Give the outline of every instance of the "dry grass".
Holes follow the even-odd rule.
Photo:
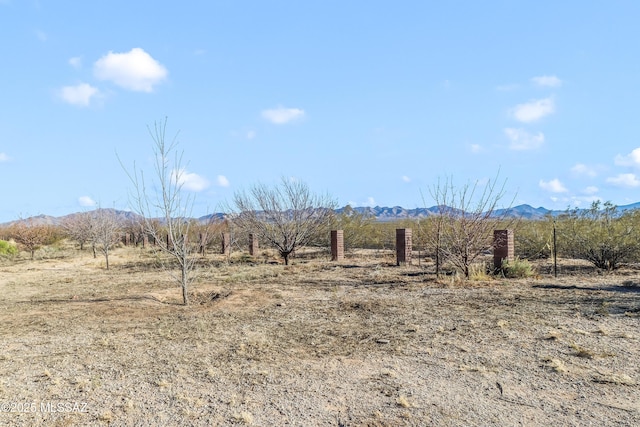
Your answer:
[[[315,425],[640,425],[640,345],[637,337],[640,324],[640,288],[627,283],[640,283],[640,271],[628,268],[613,275],[599,275],[580,263],[563,263],[558,279],[550,275],[548,265],[535,266],[542,274],[534,279],[435,280],[432,265],[394,267],[393,256],[380,251],[363,253],[340,264],[303,256],[290,266],[254,262],[239,255],[230,261],[212,254],[200,262],[199,277],[192,289],[192,306],[182,307],[180,291],[150,254],[135,248],[120,248],[112,254],[112,271],[104,270],[103,261],[84,253],[0,263],[0,402],[86,403],[86,413],[0,413],[0,425]]]

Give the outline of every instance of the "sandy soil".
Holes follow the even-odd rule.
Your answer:
[[[464,283],[449,277],[436,282],[429,265],[394,267],[392,257],[359,257],[336,265],[324,259],[298,260],[294,266],[226,262],[211,255],[201,264],[191,307],[179,306],[180,290],[150,256],[134,248],[116,250],[110,271],[104,270],[104,261],[85,254],[28,261],[3,261],[0,265],[0,426],[150,425],[361,426],[484,425],[640,425],[640,270],[628,268],[614,275],[601,275],[581,263],[564,263],[558,279],[549,274],[549,265],[540,266],[540,275],[532,279],[501,279]]]

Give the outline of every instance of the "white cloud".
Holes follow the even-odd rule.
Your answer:
[[[519,88],[519,85],[517,84],[503,84],[505,85],[500,85],[496,87],[496,90],[501,91],[511,91],[515,90]]]
[[[179,185],[184,189],[190,191],[199,192],[209,187],[210,183],[207,179],[199,175],[194,173],[190,173],[184,169],[176,170],[171,172],[171,181]]]
[[[596,193],[599,191],[598,187],[592,186],[587,186],[583,191],[584,195],[585,194],[591,195]]]
[[[640,147],[633,150],[627,156],[617,155],[614,160],[615,164],[621,166],[633,166],[640,167]]]
[[[6,162],[10,160],[10,158],[6,153],[0,152],[0,162]]]
[[[261,114],[263,118],[275,124],[285,124],[294,120],[302,118],[305,114],[304,110],[295,108],[276,107],[278,108],[263,110]]]
[[[593,177],[597,176],[597,172],[595,168],[579,163],[578,163],[571,168],[571,172],[577,175],[587,175],[585,176]]]
[[[123,88],[134,91],[148,92],[152,92],[155,86],[167,78],[168,72],[166,68],[141,48],[135,48],[130,51],[125,53],[116,53],[110,52],[94,63],[94,74],[98,79],[110,81]]]
[[[76,68],[80,68],[82,65],[82,61],[81,57],[71,57],[68,62],[72,67]]]
[[[100,93],[98,89],[86,83],[82,83],[75,86],[66,86],[61,89],[59,95],[61,99],[70,104],[85,107],[89,105],[93,97],[98,96]]]
[[[540,132],[534,135],[529,133],[523,129],[509,128],[505,128],[504,133],[510,141],[509,149],[514,150],[532,150],[541,147],[545,140],[544,134]]]
[[[566,187],[565,187],[557,178],[550,181],[546,181],[542,180],[539,181],[539,186],[543,189],[550,192],[555,193],[563,193],[568,191]]]
[[[559,87],[562,85],[562,81],[558,77],[554,75],[546,75],[542,76],[534,77],[530,80],[536,85],[544,87]]]
[[[254,131],[249,131],[246,133],[246,137],[249,141],[250,140],[254,139],[257,135],[258,134]]]
[[[82,196],[78,198],[78,204],[79,202],[80,206],[87,207],[92,207],[97,205],[97,204],[91,197],[87,196]]]
[[[43,42],[47,41],[48,37],[48,36],[44,31],[40,30],[35,30],[35,34],[38,39]]]
[[[482,146],[478,144],[471,144],[470,147],[471,152],[474,153],[478,153],[482,151]]]
[[[402,176],[401,178],[403,181],[407,183],[411,182],[411,178],[405,175],[406,176]]]
[[[592,195],[587,195],[589,196],[584,196],[572,197],[568,200],[567,201],[571,205],[573,205],[577,207],[584,205],[589,205],[595,201],[601,200],[602,199],[598,196]]]
[[[369,196],[365,202],[350,201],[349,200],[347,204],[353,207],[360,207],[364,206],[369,207],[374,207],[376,206],[376,202],[374,198]]]
[[[230,184],[228,179],[223,175],[218,175],[216,181],[217,185],[221,187],[229,187]]]
[[[528,123],[536,121],[554,112],[555,110],[555,105],[552,98],[543,98],[545,99],[533,100],[526,103],[520,104],[513,108],[512,113],[515,119],[521,122]]]
[[[629,173],[620,174],[615,177],[610,177],[606,179],[606,182],[616,186],[629,188],[633,188],[640,187],[640,180],[635,174]]]

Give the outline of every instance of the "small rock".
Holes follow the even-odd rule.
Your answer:
[[[381,344],[389,344],[390,341],[387,339],[378,339],[377,338],[376,343]]]

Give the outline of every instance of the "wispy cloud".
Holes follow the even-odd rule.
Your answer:
[[[59,91],[59,95],[62,100],[70,104],[83,107],[86,107],[90,105],[92,98],[99,96],[100,93],[98,89],[86,83],[82,83],[75,86],[65,86]]]
[[[6,153],[0,152],[0,162],[6,162],[10,160],[10,158]]]
[[[595,201],[601,201],[601,197],[594,195],[588,195],[584,196],[575,196],[568,198],[563,199],[570,205],[577,207],[589,205]]]
[[[610,177],[606,179],[606,182],[615,186],[627,188],[635,188],[640,187],[640,180],[635,174],[631,173],[623,173],[625,174],[620,174],[614,177]]]
[[[347,204],[353,207],[359,207],[363,206],[370,207],[374,207],[376,206],[376,202],[374,198],[370,196],[369,196],[365,202],[348,201],[348,203]]]
[[[301,109],[297,108],[286,108],[281,106],[276,108],[264,110],[261,112],[262,117],[274,124],[285,124],[290,122],[296,120],[300,119],[305,116],[305,111]]]
[[[628,154],[624,156],[620,155],[617,155],[614,160],[615,164],[621,166],[629,166],[640,167],[640,147],[634,149]]]
[[[580,163],[578,163],[571,168],[571,172],[576,175],[581,175],[591,177],[595,177],[597,176],[597,172],[596,168],[587,166],[587,165]]]
[[[496,90],[506,92],[515,90],[519,88],[519,85],[517,84],[504,84],[496,87]]]
[[[189,191],[198,192],[202,191],[209,187],[210,185],[209,181],[205,178],[195,173],[190,173],[184,169],[176,170],[171,172],[171,178],[172,182],[182,186],[182,188]]]
[[[504,133],[510,141],[509,149],[513,150],[522,151],[527,150],[531,150],[539,148],[544,144],[545,138],[543,133],[539,132],[536,134],[531,134],[523,129],[509,128],[505,128]]]
[[[556,178],[549,181],[539,180],[539,186],[543,189],[550,192],[555,193],[563,193],[568,192],[567,188],[561,183],[559,179]]]
[[[73,57],[69,59],[68,62],[72,67],[76,68],[80,68],[82,65],[82,58],[80,57]]]
[[[555,110],[555,104],[552,97],[536,100],[532,100],[526,103],[520,104],[512,109],[512,114],[516,120],[526,123],[534,122],[554,112]]]
[[[230,183],[228,179],[223,175],[218,175],[216,180],[216,184],[221,187],[229,187]]]
[[[87,207],[92,207],[97,206],[97,202],[92,199],[91,197],[87,196],[82,196],[78,198],[78,202],[80,206]]]
[[[407,183],[411,182],[411,178],[405,175],[401,177],[402,181]]]
[[[482,146],[479,144],[471,144],[470,147],[470,151],[473,153],[478,153],[482,151]]]
[[[587,186],[583,191],[584,194],[592,195],[597,193],[599,191],[598,187],[594,186]]]
[[[35,30],[35,34],[38,39],[42,42],[46,42],[48,39],[48,35],[42,30],[38,30]]]
[[[249,131],[246,133],[246,137],[249,141],[250,140],[254,139],[257,135],[258,134],[254,131]]]
[[[166,68],[141,48],[135,48],[130,51],[125,53],[118,53],[110,52],[95,62],[94,67],[94,74],[98,79],[103,80],[110,81],[123,88],[134,91],[148,92],[152,92],[155,86],[159,84],[166,79],[168,72]]]
[[[562,85],[562,81],[557,76],[553,75],[546,75],[542,76],[532,77],[531,81],[538,86],[545,87],[559,87]]]

